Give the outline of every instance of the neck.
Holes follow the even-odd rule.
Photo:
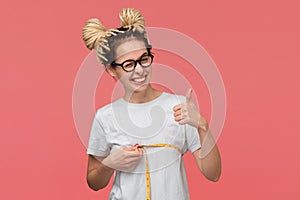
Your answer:
[[[128,102],[131,103],[145,103],[150,101],[156,98],[161,95],[162,92],[153,88],[150,85],[146,90],[140,91],[126,92],[123,98]]]

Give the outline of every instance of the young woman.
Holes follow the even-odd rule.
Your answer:
[[[151,67],[154,57],[151,51],[151,47],[145,31],[144,19],[136,9],[123,9],[120,13],[121,24],[120,28],[106,30],[102,24],[96,19],[89,19],[83,29],[82,37],[87,47],[96,50],[98,60],[104,64],[108,73],[123,85],[125,92],[123,97],[97,110],[91,130],[87,152],[88,156],[87,182],[90,188],[96,191],[105,187],[114,173],[114,181],[109,199],[118,200],[139,200],[143,199],[162,200],[177,200],[189,199],[185,170],[182,157],[187,151],[191,151],[200,170],[208,180],[217,181],[221,173],[221,161],[217,146],[209,130],[207,121],[197,110],[191,99],[191,88],[188,92],[186,97],[159,91],[151,86]]]

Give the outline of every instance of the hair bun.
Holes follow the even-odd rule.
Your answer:
[[[106,30],[105,28],[98,19],[94,18],[88,20],[82,30],[82,38],[84,41],[87,48],[91,50],[95,48],[98,44],[100,40],[105,34]]]
[[[129,27],[133,26],[133,29],[138,29],[139,31],[143,31],[145,28],[145,23],[144,19],[138,10],[137,10],[133,8],[123,8],[119,14],[119,15],[121,22],[121,26],[124,27]]]

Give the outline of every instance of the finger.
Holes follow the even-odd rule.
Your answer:
[[[139,154],[139,150],[137,148],[133,151],[128,151],[129,154],[133,154],[138,155]]]
[[[127,157],[125,158],[129,160],[134,160],[140,157],[141,157],[141,156],[140,152],[136,151],[137,152],[129,152],[123,157]]]
[[[186,102],[188,103],[192,102],[192,88],[189,88],[186,94]]]
[[[136,148],[136,152],[141,156],[143,155],[143,149],[141,148]]]
[[[174,112],[181,109],[181,104],[179,104],[175,106],[174,105],[173,110]]]
[[[174,112],[173,116],[174,114],[174,117],[176,117],[182,114],[181,110],[176,110],[178,111]]]
[[[131,148],[122,147],[122,151],[123,150],[125,154],[124,156],[129,157],[137,157],[141,154],[140,153],[137,149],[136,147],[129,147]]]
[[[121,147],[122,150],[129,152],[135,151],[135,147]]]
[[[141,156],[143,155],[143,150],[141,148],[137,148],[138,151]]]
[[[182,125],[186,124],[186,120],[184,119],[182,119],[178,121],[180,125]]]
[[[173,119],[177,122],[181,121],[182,119],[182,115],[180,115],[176,117]]]

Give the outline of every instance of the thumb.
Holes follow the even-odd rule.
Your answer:
[[[186,94],[186,102],[188,103],[192,102],[192,88],[189,88]]]

